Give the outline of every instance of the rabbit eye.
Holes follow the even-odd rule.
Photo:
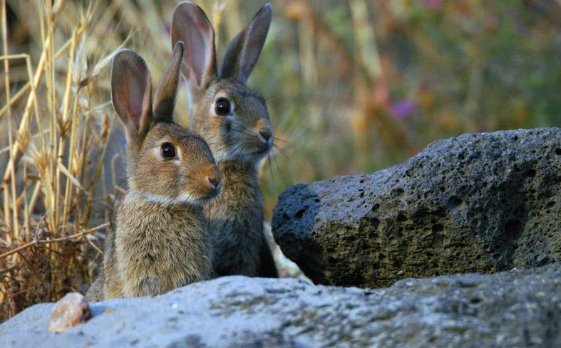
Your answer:
[[[166,159],[170,159],[175,158],[176,154],[176,150],[174,146],[170,143],[163,143],[161,147],[161,153],[162,157]]]
[[[228,99],[224,98],[220,98],[216,101],[215,106],[215,112],[216,114],[221,116],[225,116],[229,114],[231,110],[231,105]]]

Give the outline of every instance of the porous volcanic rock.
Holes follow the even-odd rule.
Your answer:
[[[118,299],[90,304],[94,316],[88,322],[59,334],[48,332],[49,316],[53,304],[35,305],[0,325],[0,348],[39,347],[108,347],[165,347],[169,348],[194,347],[294,348],[299,347],[400,347],[414,348],[465,347],[561,347],[561,265],[555,264],[532,270],[519,270],[491,275],[444,276],[421,280],[405,279],[386,289],[366,289],[311,285],[294,279],[271,279],[238,277],[226,277],[187,286],[157,297]]]
[[[338,177],[331,180],[293,186],[281,194],[272,221],[274,237],[285,255],[298,264],[307,276],[317,283],[348,286],[373,287],[387,286],[404,277],[424,277],[444,274],[474,272],[491,273],[497,271],[538,266],[561,260],[561,129],[545,128],[465,135],[432,143],[423,151],[400,165],[368,175]]]

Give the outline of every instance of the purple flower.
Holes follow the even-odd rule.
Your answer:
[[[404,100],[394,103],[391,107],[394,118],[403,119],[408,117],[412,115],[416,110],[417,106],[415,102],[410,100]]]
[[[423,0],[424,5],[430,9],[433,10],[439,10],[442,6],[443,1],[441,0]]]

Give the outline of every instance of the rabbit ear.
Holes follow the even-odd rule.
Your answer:
[[[206,87],[216,76],[216,65],[214,35],[214,31],[211,24],[206,15],[200,7],[188,1],[185,1],[178,4],[175,9],[173,14],[171,35],[172,39],[172,45],[179,41],[183,41],[185,47],[183,57],[183,62],[181,66],[182,74],[188,84],[191,94],[194,90],[200,90]]]
[[[265,4],[257,13],[250,24],[232,40],[228,46],[220,73],[220,78],[235,78],[239,83],[245,84],[257,61],[265,42],[272,18],[273,12],[270,4]]]
[[[127,134],[127,142],[133,142],[137,144],[142,141],[147,132],[150,123],[152,99],[151,92],[151,79],[149,70],[145,62],[138,54],[131,50],[125,49],[118,52],[113,59],[111,74],[111,92],[112,100],[115,110],[125,126]]]
[[[175,45],[171,60],[168,64],[160,79],[158,86],[155,93],[154,102],[154,121],[173,122],[173,112],[175,104],[180,68],[183,56],[184,46],[182,41],[178,41]]]

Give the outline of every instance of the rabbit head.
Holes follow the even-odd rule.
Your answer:
[[[172,45],[180,41],[185,43],[184,57],[181,66],[182,77],[187,86],[190,124],[192,129],[203,136],[212,150],[217,162],[228,161],[238,161],[255,163],[264,158],[272,148],[274,136],[264,98],[259,94],[245,85],[257,61],[266,39],[272,17],[272,9],[269,3],[260,9],[249,25],[232,40],[227,48],[222,66],[218,73],[215,55],[214,31],[210,22],[201,8],[190,2],[186,1],[178,4],[174,11],[172,23]]]
[[[220,188],[220,173],[216,167],[212,153],[205,141],[200,137],[174,123],[172,117],[175,101],[180,67],[183,55],[183,43],[179,42],[175,45],[172,57],[161,78],[156,90],[154,101],[152,99],[150,72],[144,60],[132,50],[120,50],[113,59],[111,75],[111,94],[114,107],[125,128],[127,144],[127,166],[129,186],[129,192],[137,193],[150,200],[166,204],[201,204],[217,195]]]

